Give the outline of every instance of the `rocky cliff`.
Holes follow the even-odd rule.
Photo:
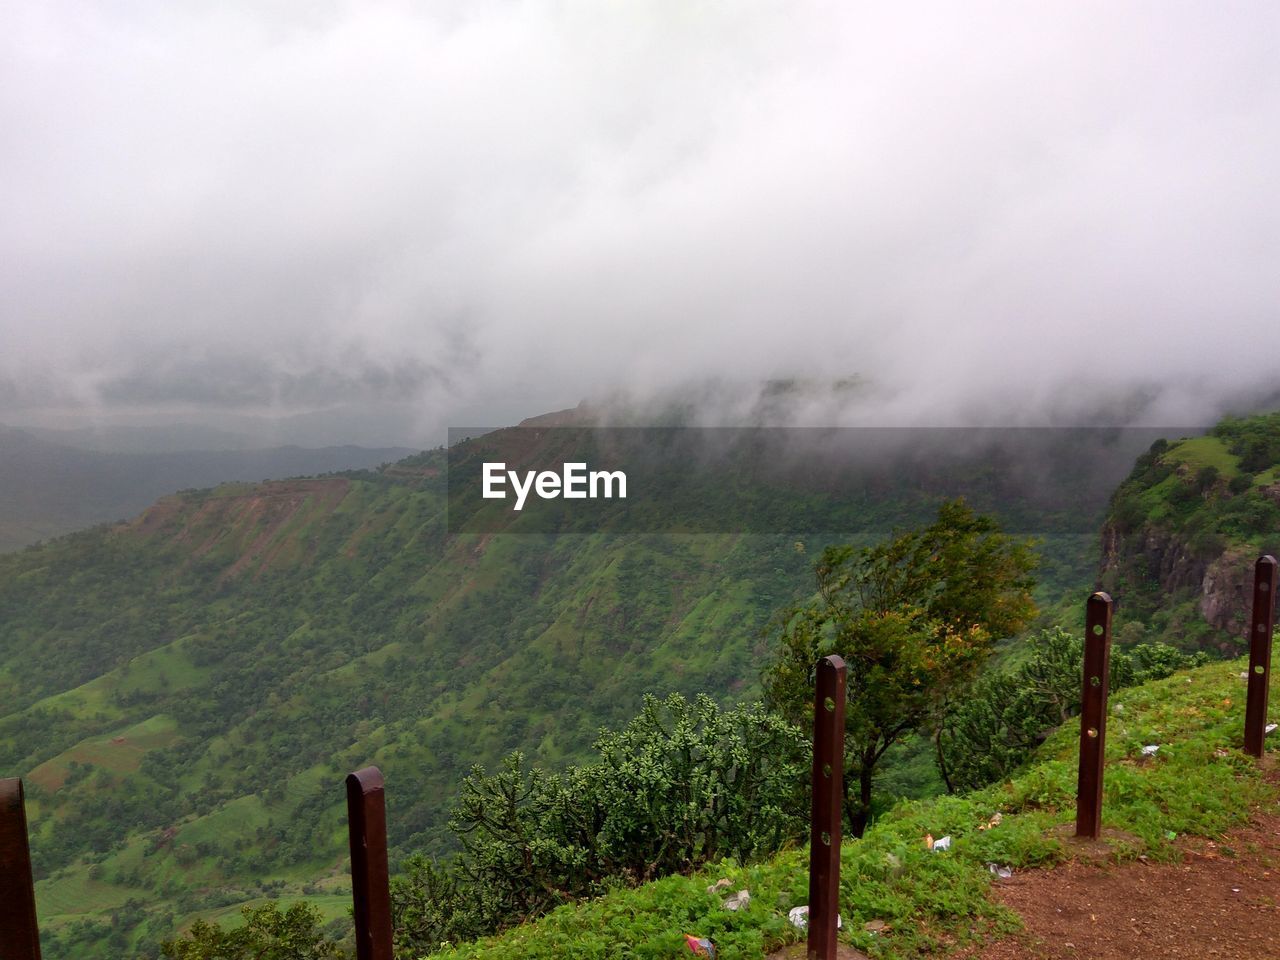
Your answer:
[[[1253,564],[1259,553],[1280,551],[1280,415],[1274,414],[1239,420],[1226,420],[1205,436],[1158,443],[1140,457],[1128,479],[1117,490],[1103,531],[1098,583],[1115,597],[1121,625],[1136,624],[1184,647],[1208,648],[1231,654],[1244,648],[1252,589]],[[1127,637],[1143,632],[1139,627],[1129,627]]]

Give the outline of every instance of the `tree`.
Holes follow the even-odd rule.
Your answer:
[[[245,924],[237,929],[228,929],[198,919],[182,939],[165,942],[161,948],[162,955],[170,960],[327,960],[346,956],[334,942],[326,938],[319,930],[322,918],[318,910],[304,902],[295,903],[282,913],[275,901],[260,906],[242,908]]]
[[[876,546],[859,549],[849,545],[826,548],[815,567],[817,594],[811,601],[783,612],[776,654],[763,673],[768,704],[795,723],[811,728],[814,667],[819,656],[839,653],[848,664],[844,804],[851,834],[861,837],[869,821],[875,767],[894,743],[913,731],[924,730],[936,735],[951,703],[971,686],[995,641],[1021,630],[1036,613],[1030,592],[1036,559],[1029,542],[1003,534],[993,518],[975,514],[961,499],[942,504],[935,522],[920,530],[901,533]]]

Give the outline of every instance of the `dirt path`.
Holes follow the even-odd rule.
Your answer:
[[[1225,958],[1229,960],[1280,960],[1280,816],[1267,812],[1218,843],[1195,839],[1183,845],[1184,862],[1173,864],[1138,862],[1097,866],[1074,862],[1052,870],[1027,872],[997,883],[992,894],[1022,917],[1027,929],[1016,938],[994,943],[971,955],[978,960],[1115,960],[1133,958]]]

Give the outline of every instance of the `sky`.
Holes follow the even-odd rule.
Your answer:
[[[69,426],[115,422],[280,423],[281,439],[427,444],[450,425],[498,425],[591,399],[750,393],[768,379],[818,384],[808,420],[847,418],[822,385],[856,377],[867,386],[860,418],[900,422],[1062,422],[1097,407],[1179,423],[1280,397],[1280,8],[1273,3],[866,3],[754,0],[335,2],[0,2],[0,422]]]

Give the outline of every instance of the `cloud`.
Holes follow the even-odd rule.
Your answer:
[[[986,417],[1068,408],[1092,398],[1154,393],[1171,408],[1205,412],[1231,392],[1277,382],[1280,231],[1273,171],[1280,165],[1280,67],[1273,53],[1280,15],[1270,4],[906,4],[890,8],[817,2],[353,4],[97,5],[57,1],[0,10],[0,381],[0,414],[57,403],[105,411],[178,406],[297,412],[335,404],[398,403],[421,408],[433,423],[513,419],[621,389],[640,396],[698,382],[860,376],[877,383],[877,400],[907,419],[961,409]]]
[[[410,402],[434,385],[441,377],[439,372],[412,358],[386,366],[365,362],[336,367],[306,364],[295,373],[283,370],[271,362],[258,358],[233,355],[219,359],[175,360],[167,358],[158,365],[133,368],[126,373],[103,380],[96,390],[103,403],[157,408],[169,405],[198,407],[312,409],[334,404],[359,402],[375,399],[393,402]]]

